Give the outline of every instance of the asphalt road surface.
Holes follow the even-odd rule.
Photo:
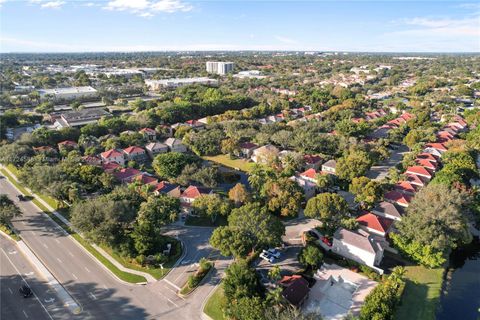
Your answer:
[[[20,202],[16,199],[17,191],[6,179],[0,179],[0,192],[5,193],[22,208],[23,216],[13,220],[13,225],[20,233],[24,241],[82,308],[82,312],[78,315],[69,315],[73,319],[201,319],[201,304],[221,278],[223,270],[229,261],[225,259],[220,259],[215,262],[216,269],[205,285],[200,286],[189,298],[178,297],[175,290],[184,283],[202,256],[211,256],[212,252],[208,245],[208,238],[211,232],[210,228],[199,228],[173,227],[169,232],[176,234],[183,240],[187,248],[187,253],[185,257],[175,269],[163,280],[147,285],[132,285],[121,282],[115,278],[102,266],[81,248],[79,244],[72,238],[64,233],[58,225],[46,216],[32,203],[28,201]]]

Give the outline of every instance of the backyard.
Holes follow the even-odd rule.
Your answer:
[[[425,320],[435,319],[435,313],[440,297],[444,268],[429,269],[421,266],[406,266],[406,275],[406,287],[402,299],[401,304],[398,308],[395,317],[398,320],[408,320],[412,319]]]
[[[253,163],[247,161],[243,159],[231,159],[229,155],[225,155],[221,154],[222,155],[212,156],[204,156],[203,158],[210,161],[215,162],[234,169],[238,169],[244,172],[250,172],[252,169]]]

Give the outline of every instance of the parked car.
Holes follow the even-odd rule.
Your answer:
[[[267,253],[274,257],[274,258],[279,259],[281,254],[280,251],[279,251],[274,248],[271,248],[267,250]]]
[[[318,234],[315,232],[311,230],[310,230],[306,233],[308,233],[308,235],[314,238],[319,240],[320,239]]]
[[[326,245],[331,247],[332,246],[332,242],[326,237],[324,235],[321,239],[322,242],[326,244]]]
[[[19,289],[19,292],[24,296],[22,297],[27,298],[33,295],[33,293],[29,286],[27,284],[23,284]]]
[[[266,261],[272,263],[274,262],[274,257],[269,254],[265,250],[260,254],[260,258],[261,258]]]
[[[18,200],[21,201],[25,201],[25,197],[21,194],[19,195],[17,195]]]

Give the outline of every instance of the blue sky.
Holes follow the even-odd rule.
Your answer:
[[[410,52],[480,52],[480,4],[476,2],[454,1],[315,1],[249,1],[141,0],[83,1],[53,0],[0,0],[0,52],[60,52],[117,51],[198,50],[280,50]]]

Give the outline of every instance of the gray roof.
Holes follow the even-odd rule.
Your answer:
[[[373,212],[377,212],[381,214],[388,215],[400,218],[402,217],[402,213],[394,204],[384,201],[383,201],[376,205],[372,210]]]
[[[321,166],[323,166],[333,168],[335,169],[336,167],[336,161],[334,160],[330,160],[326,162]]]
[[[341,242],[358,248],[368,252],[375,253],[380,249],[378,244],[374,241],[373,237],[369,236],[366,234],[364,235],[358,232],[351,231],[343,228],[338,228],[334,235],[334,238]]]
[[[178,139],[174,138],[169,138],[164,141],[165,144],[171,147],[171,146],[176,145],[182,145],[182,141]]]
[[[168,149],[168,146],[166,144],[158,142],[151,142],[144,147],[149,150],[164,149]]]
[[[62,113],[62,118],[68,122],[86,121],[89,120],[97,120],[104,116],[111,116],[111,114],[104,110],[100,108],[96,109],[86,109],[66,112]]]

